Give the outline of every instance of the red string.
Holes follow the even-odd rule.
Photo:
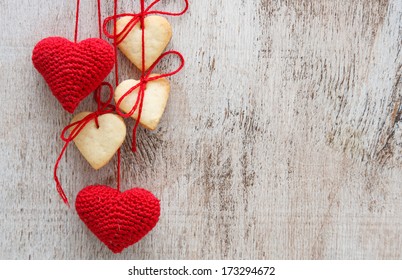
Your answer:
[[[75,26],[74,38],[74,42],[77,43],[78,33],[78,28],[79,18],[79,14],[80,0],[77,0],[76,5]]]
[[[102,39],[102,27],[101,10],[101,0],[97,0],[97,6],[98,20],[98,24],[99,38]]]
[[[117,50],[117,46],[118,44],[116,39],[115,39],[117,35],[117,18],[118,0],[114,0],[114,13],[113,20],[114,18],[113,27],[113,39],[114,37],[113,44],[115,52],[115,81],[116,87],[117,87],[119,83],[118,71],[118,67]],[[111,38],[107,36],[108,35],[105,35],[109,38]],[[106,18],[105,21],[107,20]]]
[[[120,181],[121,165],[121,149],[119,148],[117,152],[117,189],[120,193]]]
[[[97,111],[100,111],[102,106],[106,104],[110,104],[112,98],[110,97],[106,102],[102,102],[101,97],[101,87],[105,85],[109,87],[109,92],[113,92],[113,90],[112,86],[108,83],[103,83],[95,90],[94,95],[94,99],[97,104]],[[97,8],[98,24],[99,38],[102,39],[102,28],[101,9],[101,0],[97,0]],[[97,128],[99,128],[99,125],[98,118],[95,118],[95,120]]]
[[[144,17],[147,16],[143,13],[145,13],[145,1],[143,0],[141,0],[141,12],[139,16],[140,18],[140,27],[142,31],[141,34],[142,32],[142,68],[141,70],[143,78],[145,71],[145,28]],[[143,106],[140,106],[140,110],[141,112],[141,107]],[[142,99],[141,102],[142,104]],[[140,116],[140,111],[139,114]]]
[[[106,108],[111,110],[115,110],[115,106],[110,104],[113,98],[114,92],[113,88],[111,84],[107,82],[103,82],[96,90],[94,93],[94,99],[97,104],[97,111],[101,111]],[[101,90],[103,86],[107,86],[109,91],[109,95],[107,100],[106,101],[102,101],[101,94]],[[96,118],[95,120],[97,127],[98,129],[99,127],[98,121]]]
[[[121,167],[121,149],[119,148],[117,152],[117,169],[116,173],[117,181],[117,190],[120,191],[120,187]],[[117,87],[119,83],[118,66],[117,48],[117,44],[116,40],[113,40],[113,43],[115,55],[115,81],[116,87]],[[116,18],[118,6],[117,0],[115,0],[114,3],[114,13],[113,32],[114,38],[116,37],[117,27],[117,16]]]

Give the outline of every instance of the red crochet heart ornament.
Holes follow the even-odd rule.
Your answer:
[[[78,193],[75,204],[76,210],[80,218],[87,226],[109,249],[115,253],[119,253],[140,240],[152,230],[158,222],[160,214],[160,204],[158,199],[150,192],[141,188],[135,188],[122,192],[107,186],[98,185],[85,187]]]
[[[86,39],[78,43],[72,42],[65,38],[59,37],[48,37],[37,43],[33,51],[32,59],[34,66],[42,75],[49,86],[53,94],[58,100],[66,111],[73,113],[80,102],[99,86],[112,69],[114,65],[114,49],[110,44],[103,40],[95,38]]]

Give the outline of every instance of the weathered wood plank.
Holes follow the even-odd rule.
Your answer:
[[[162,217],[156,229],[137,245],[119,255],[113,255],[83,225],[73,209],[66,209],[57,195],[52,178],[52,166],[63,144],[57,136],[70,119],[51,95],[42,78],[33,68],[30,58],[33,45],[43,37],[55,35],[73,38],[75,1],[54,1],[2,0],[0,6],[5,17],[0,18],[0,58],[2,109],[0,113],[0,157],[1,183],[0,208],[0,258],[7,259],[168,259],[268,258],[278,259],[402,259],[402,122],[401,48],[402,4],[401,0],[329,0],[192,1],[189,13],[179,18],[170,18],[175,33],[168,48],[180,50],[187,59],[185,71],[171,78],[172,91],[167,110],[159,127],[154,133],[139,129],[137,154],[130,153],[130,135],[123,147],[123,189],[139,185],[152,191],[162,200]],[[82,187],[95,183],[115,185],[115,161],[97,172],[93,171],[72,145],[61,163],[60,178],[71,201]],[[80,39],[97,35],[95,1],[81,1]],[[136,78],[140,73],[121,55],[121,78]],[[180,9],[179,1],[164,1],[160,8]],[[165,61],[157,68],[163,72],[173,68],[174,61]],[[122,1],[121,10],[132,10],[135,6],[132,1]],[[112,4],[102,0],[105,14],[112,14]],[[96,108],[89,99],[79,109]]]

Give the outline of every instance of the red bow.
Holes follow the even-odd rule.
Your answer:
[[[127,13],[117,14],[108,17],[104,20],[103,27],[104,34],[109,38],[115,40],[116,45],[120,44],[126,37],[127,35],[134,27],[138,22],[141,22],[141,26],[145,25],[144,24],[144,18],[149,15],[156,14],[162,15],[177,16],[183,15],[188,9],[189,5],[188,0],[182,0],[185,2],[185,6],[182,11],[178,12],[169,12],[158,10],[152,10],[150,9],[162,0],[156,0],[150,4],[146,9],[145,6],[145,1],[141,0],[141,12],[137,13]],[[130,16],[133,18],[129,22],[123,29],[120,33],[110,34],[107,29],[108,23],[113,20],[116,22],[118,18],[125,16]],[[117,1],[115,1],[115,12],[117,9]],[[116,33],[116,28],[114,30]],[[120,37],[123,33],[124,35]]]

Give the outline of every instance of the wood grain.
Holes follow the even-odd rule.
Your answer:
[[[173,39],[167,48],[180,50],[186,58],[185,70],[170,79],[172,91],[165,114],[157,130],[153,132],[140,129],[137,154],[130,153],[130,136],[123,147],[123,189],[139,186],[149,189],[161,199],[162,213],[158,226],[142,241],[119,255],[114,255],[85,228],[73,209],[66,209],[58,196],[52,180],[52,166],[63,144],[57,136],[72,117],[63,111],[31,63],[31,52],[35,43],[44,37],[55,35],[73,38],[75,1],[1,0],[0,75],[2,108],[0,114],[1,193],[0,198],[0,258],[5,259],[402,259],[402,51],[402,0],[318,0],[192,1],[189,13],[182,17],[169,19],[173,27]],[[86,185],[100,183],[115,186],[115,160],[98,172],[93,171],[74,146],[70,146],[58,172],[70,200]],[[82,1],[79,38],[97,36],[95,1]],[[138,78],[139,72],[121,55],[121,79]],[[159,8],[180,9],[180,1],[164,1]],[[137,6],[131,1],[121,1],[121,11],[131,11]],[[157,69],[162,72],[173,68],[176,61],[164,61]],[[113,14],[111,1],[102,1],[104,15]],[[86,100],[77,111],[96,108],[91,100]],[[127,120],[129,129],[134,125]]]

